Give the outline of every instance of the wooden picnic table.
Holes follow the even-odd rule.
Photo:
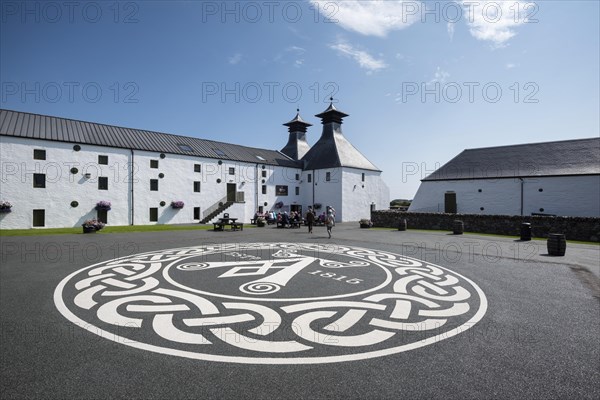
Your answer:
[[[233,231],[239,230],[243,230],[243,223],[239,222],[237,222],[238,218],[219,218],[218,222],[213,223],[215,232],[216,231],[224,231],[224,230],[226,226],[230,226],[230,229]]]

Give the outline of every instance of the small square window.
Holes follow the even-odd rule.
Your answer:
[[[295,187],[295,195],[300,195],[300,187]]]
[[[267,172],[268,171],[265,170],[261,171],[263,179],[264,178],[268,177],[267,176]]]
[[[194,172],[196,172],[200,173],[201,171],[201,164],[194,164]]]
[[[150,208],[149,211],[149,218],[150,222],[158,222],[158,208]]]
[[[46,186],[46,175],[44,174],[33,174],[33,187],[36,188],[45,188]]]
[[[98,189],[101,190],[108,190],[108,177],[98,177]]]
[[[150,191],[158,191],[158,179],[150,179]]]
[[[195,181],[194,184],[194,192],[199,193],[201,190],[201,182],[199,181]]]
[[[46,160],[46,150],[38,149],[34,149],[33,158],[36,160]]]
[[[45,225],[45,210],[43,209],[34,209],[33,212],[33,227],[44,227]]]
[[[98,158],[98,164],[103,165],[108,165],[108,156],[106,155],[99,155]]]
[[[233,167],[229,167],[229,175],[235,175],[235,168]]]
[[[308,174],[307,177],[307,182],[310,183],[312,182],[312,174]]]
[[[365,180],[365,173],[362,173],[361,181],[364,182]]]
[[[265,194],[266,196],[267,192],[267,185],[262,185],[262,194]]]
[[[331,181],[331,172],[326,172],[326,179],[324,180],[328,181]]]
[[[159,160],[150,160],[150,168],[157,169],[159,168]]]
[[[196,220],[200,220],[200,207],[194,207],[193,212],[193,219]]]

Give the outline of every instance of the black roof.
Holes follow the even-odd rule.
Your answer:
[[[591,175],[600,174],[600,138],[583,139],[514,145],[484,148],[470,149],[465,150],[422,181],[432,181],[521,177],[584,175]]]
[[[351,144],[344,136],[341,130],[342,119],[349,115],[336,109],[332,102],[325,111],[315,116],[322,118],[323,130],[322,135],[302,159],[305,163],[304,170],[335,168],[338,167],[344,167],[378,171],[381,171],[374,165]],[[334,123],[340,125],[334,126]]]
[[[0,109],[0,135],[25,138],[104,146],[165,153],[178,154],[217,159],[274,165],[298,168],[302,168],[302,163],[292,160],[287,156],[278,151],[244,146],[221,142],[184,136],[151,131],[114,126],[70,119],[9,110]]]

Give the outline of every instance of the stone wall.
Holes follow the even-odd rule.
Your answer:
[[[533,237],[547,237],[549,233],[562,233],[566,235],[567,240],[591,241],[596,242],[600,241],[600,218],[586,217],[563,217],[529,216],[490,215],[468,214],[421,213],[402,212],[394,210],[381,210],[371,212],[371,219],[375,227],[384,227],[397,228],[401,219],[406,219],[408,229],[447,230],[452,230],[454,220],[461,220],[464,224],[464,231],[469,232],[519,236],[521,223],[526,222],[531,223]]]

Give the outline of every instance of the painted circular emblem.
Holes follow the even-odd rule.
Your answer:
[[[236,243],[210,245],[155,251],[120,258],[86,267],[67,276],[55,289],[54,300],[57,308],[67,319],[95,334],[122,344],[159,353],[211,361],[264,364],[300,364],[342,362],[390,355],[436,343],[465,331],[481,320],[487,309],[487,300],[481,289],[471,280],[446,268],[397,254],[377,250],[345,246],[295,243]]]

